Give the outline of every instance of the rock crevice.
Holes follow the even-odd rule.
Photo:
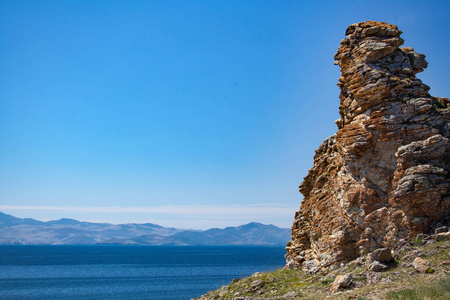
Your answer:
[[[299,188],[304,197],[300,210],[296,214],[292,229],[292,239],[287,246],[287,266],[303,268],[312,272],[329,268],[338,263],[350,260],[379,248],[392,247],[401,239],[410,238],[439,226],[450,216],[450,99],[429,96],[429,87],[415,76],[427,67],[425,56],[408,47],[399,48],[404,42],[397,26],[380,22],[368,21],[350,25],[335,57],[336,63],[342,69],[338,85],[341,90],[337,133],[324,141],[316,151],[313,166]]]

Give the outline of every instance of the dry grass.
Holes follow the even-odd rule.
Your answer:
[[[413,300],[434,299],[450,299],[450,278],[448,278],[441,280],[438,282],[434,282],[430,284],[425,285],[419,282],[415,288],[409,288],[397,291],[393,291],[386,294],[386,299],[391,300],[398,300],[409,299]]]
[[[367,266],[356,266],[353,262],[326,275],[316,274],[312,275],[300,270],[279,270],[267,273],[259,273],[209,293],[197,299],[209,300],[216,299],[224,300],[245,297],[241,299],[332,299],[351,299],[355,300],[374,299],[450,299],[450,264],[446,261],[450,261],[450,241],[438,242],[427,245],[423,245],[422,241],[414,241],[388,271],[375,274],[377,279],[375,284],[368,284],[368,277]],[[419,274],[410,266],[406,266],[401,263],[408,263],[412,262],[406,256],[413,251],[418,251],[421,257],[430,261],[434,272],[430,274]],[[335,276],[352,272],[354,284],[352,288],[333,294],[328,293]]]

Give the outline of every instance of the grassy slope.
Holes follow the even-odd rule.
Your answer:
[[[450,299],[450,241],[436,242],[427,245],[422,242],[411,243],[404,250],[399,253],[397,258],[388,271],[377,273],[367,271],[367,266],[363,265],[358,266],[354,261],[326,275],[318,274],[311,275],[300,270],[279,270],[268,273],[258,273],[200,297],[201,300],[220,299],[324,299],[444,299]],[[352,288],[333,294],[328,291],[333,281],[335,276],[352,272],[354,284]],[[416,254],[430,261],[434,272],[427,274],[420,274],[410,265]]]

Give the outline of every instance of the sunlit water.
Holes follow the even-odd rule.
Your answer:
[[[278,269],[285,264],[284,256],[285,252],[284,247],[241,247],[237,246],[215,247],[138,246],[0,246],[0,299],[189,299],[200,296],[208,291],[230,283],[233,278],[241,278],[254,273]]]

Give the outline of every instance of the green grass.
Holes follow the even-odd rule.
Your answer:
[[[431,102],[433,103],[432,104],[434,111],[438,112],[442,110],[447,108],[447,106],[445,104],[435,100]]]
[[[329,278],[323,278],[322,280],[321,278],[320,284],[324,285],[325,286],[326,286],[333,282],[333,279]]]
[[[237,297],[252,297],[264,299],[277,299],[288,300],[293,299],[286,294],[296,295],[295,299],[321,300],[329,297],[334,300],[346,300],[350,299],[363,300],[373,299],[374,295],[382,299],[414,299],[439,299],[450,300],[450,266],[443,261],[450,261],[450,241],[443,241],[429,244],[425,244],[420,240],[414,240],[396,261],[391,264],[391,268],[384,272],[378,273],[378,282],[374,284],[367,284],[367,265],[356,265],[355,261],[327,274],[310,274],[299,269],[282,269],[266,273],[260,273],[240,280],[231,284],[225,289],[209,292],[207,300],[231,300]],[[418,274],[413,267],[402,267],[402,262],[411,263],[412,258],[403,258],[413,250],[418,250],[421,257],[430,261],[432,267],[435,271],[431,274]],[[358,287],[347,290],[340,294],[329,294],[328,289],[336,276],[352,272],[353,281]],[[258,286],[253,284],[259,280]]]
[[[423,236],[421,236],[419,237],[413,238],[411,241],[412,244],[416,246],[420,246],[422,244],[423,240]]]
[[[415,288],[401,290],[388,293],[386,299],[391,300],[398,300],[409,299],[413,300],[434,299],[450,299],[450,278],[445,279],[431,285],[423,286],[419,286]]]

